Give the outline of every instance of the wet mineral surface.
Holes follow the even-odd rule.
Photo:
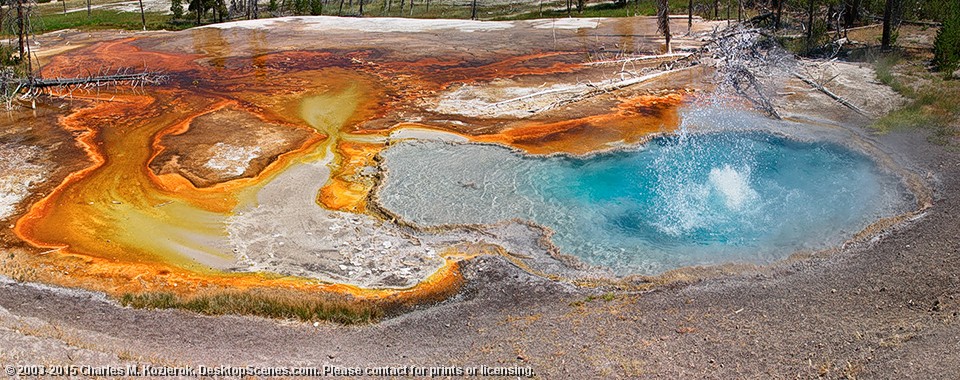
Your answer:
[[[115,293],[171,292],[186,295],[232,290],[275,288],[350,295],[362,299],[433,299],[459,287],[458,261],[482,255],[503,255],[525,270],[552,278],[601,283],[625,274],[609,266],[589,266],[555,245],[554,231],[527,218],[492,220],[480,224],[452,221],[439,226],[418,225],[378,202],[377,191],[387,173],[381,153],[395,143],[413,140],[501,145],[522,156],[585,156],[637,146],[658,135],[674,132],[681,123],[680,109],[712,86],[710,72],[689,53],[703,43],[697,33],[711,29],[710,23],[698,23],[690,35],[676,40],[672,52],[664,54],[652,19],[595,19],[501,22],[313,17],[236,22],[176,32],[139,33],[134,36],[69,32],[44,36],[42,57],[44,78],[79,77],[116,68],[149,72],[159,83],[51,88],[36,110],[24,106],[9,113],[4,143],[3,212],[9,223],[2,236],[13,253],[4,263],[6,273],[21,278]],[[438,189],[408,189],[429,194]],[[464,190],[478,184],[458,183]]]
[[[3,179],[4,245],[14,254],[4,262],[4,272],[17,277],[120,294],[162,290],[182,294],[208,290],[270,287],[347,292],[362,298],[402,293],[415,298],[457,284],[457,260],[481,254],[509,254],[524,251],[549,252],[539,228],[520,223],[484,227],[508,231],[515,238],[482,239],[490,233],[469,227],[427,232],[399,224],[367,201],[379,178],[378,153],[396,140],[436,139],[500,144],[534,154],[583,154],[641,142],[654,133],[669,132],[679,124],[677,108],[700,82],[701,69],[665,70],[662,64],[687,57],[684,52],[703,43],[695,38],[679,38],[672,48],[681,53],[664,55],[653,19],[601,19],[492,22],[316,17],[237,22],[172,33],[61,32],[40,37],[43,78],[77,77],[119,69],[153,72],[164,80],[157,85],[51,88],[36,110],[21,106],[5,116]],[[711,29],[707,23],[697,23],[694,33]]]

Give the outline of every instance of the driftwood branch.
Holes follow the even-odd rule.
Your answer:
[[[52,78],[39,78],[31,76],[24,78],[7,77],[3,82],[3,94],[7,107],[11,107],[11,102],[16,98],[23,100],[32,100],[35,107],[35,98],[43,94],[45,89],[58,89],[70,96],[76,90],[98,89],[102,87],[127,85],[133,88],[159,84],[166,81],[167,77],[157,72],[133,72],[129,69],[118,69],[110,75],[111,69],[100,69],[95,75],[86,69],[88,76]],[[15,88],[12,92],[7,92],[6,89]]]
[[[151,84],[157,84],[165,80],[162,76],[156,73],[146,72],[141,73],[129,74],[122,74],[68,78],[36,79],[20,81],[23,87],[36,89],[40,88],[57,87],[86,86],[92,86],[96,87],[108,85],[115,85],[123,83],[128,83],[136,85]]]
[[[742,67],[735,68],[728,68],[730,85],[738,95],[747,100],[757,109],[766,113],[771,117],[777,120],[783,120],[773,103],[764,92],[762,86],[753,73],[749,69]]]
[[[547,110],[583,100],[595,96],[653,80],[659,77],[687,70],[694,66],[689,66],[684,68],[661,71],[655,73],[598,86],[587,91],[552,103],[535,112],[539,113]]]
[[[855,105],[851,103],[845,99],[835,94],[819,84],[812,80],[796,72],[791,73],[799,79],[809,85],[837,101],[841,104],[847,107],[861,115],[867,117],[871,117],[861,109]]]
[[[623,63],[628,62],[652,60],[667,59],[677,59],[689,57],[693,53],[670,53],[668,54],[643,56],[612,60],[599,61],[584,63],[585,66],[592,66],[599,65]]]
[[[552,88],[496,102],[488,106],[492,108],[497,108],[519,102],[523,102],[549,95],[561,94],[560,99],[538,108],[528,109],[529,114],[534,114],[546,111],[564,105],[581,101],[601,94],[608,93],[631,86],[653,80],[662,76],[682,71],[694,66],[696,62],[684,62],[684,59],[691,57],[693,53],[672,53],[668,54],[644,56],[584,63],[587,66],[613,64],[617,63],[625,65],[631,62],[652,60],[669,60],[660,64],[655,72],[617,81],[606,81],[598,83],[582,83],[568,87]],[[630,72],[623,70],[619,74],[639,75],[636,73]]]
[[[732,93],[750,102],[754,108],[765,113],[770,117],[776,119],[782,118],[768,94],[769,90],[760,78],[766,77],[780,70],[782,65],[786,64],[785,55],[772,44],[763,42],[771,40],[769,35],[761,29],[739,26],[729,30],[714,30],[713,38],[701,48],[700,55],[709,57],[717,71],[718,92],[732,91]]]
[[[566,92],[575,92],[580,90],[575,87],[565,87],[563,88],[551,89],[525,95],[505,100],[495,103],[490,106],[494,107],[498,107],[507,104],[550,94]]]

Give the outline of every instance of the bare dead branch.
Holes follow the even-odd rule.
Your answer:
[[[845,99],[835,94],[816,82],[796,72],[791,73],[803,82],[820,91],[841,104],[847,107],[856,112],[862,116],[869,117],[864,111],[855,105],[851,103]]]

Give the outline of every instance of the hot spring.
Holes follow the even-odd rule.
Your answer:
[[[499,146],[416,141],[399,143],[382,153],[387,174],[378,196],[381,206],[418,225],[487,224],[516,218],[528,220],[554,230],[552,241],[565,254],[572,255],[589,264],[607,267],[617,274],[657,274],[678,267],[736,262],[769,263],[799,251],[815,251],[840,244],[879,218],[895,215],[903,210],[907,196],[898,178],[882,169],[867,155],[833,142],[800,140],[769,132],[740,130],[694,133],[657,137],[637,149],[604,153],[582,158],[529,156]]]

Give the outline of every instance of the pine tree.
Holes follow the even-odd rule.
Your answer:
[[[960,6],[954,5],[950,11],[950,13],[944,20],[941,29],[939,30],[934,43],[934,58],[933,62],[939,71],[951,71],[956,69],[960,63]]]
[[[184,10],[182,0],[171,0],[171,5],[170,9],[173,15],[173,19],[177,20],[182,19],[184,14]]]
[[[188,10],[195,13],[196,19],[196,24],[199,25],[202,23],[202,19],[206,12],[210,7],[204,0],[190,0],[188,6]]]
[[[298,15],[302,15],[307,14],[311,4],[309,0],[294,0],[294,13]]]

